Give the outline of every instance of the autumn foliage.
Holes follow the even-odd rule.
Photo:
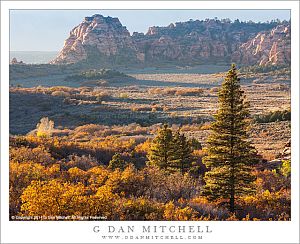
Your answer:
[[[285,163],[278,171],[253,169],[256,176],[255,184],[258,191],[255,195],[237,198],[237,209],[234,216],[223,206],[222,200],[210,201],[201,194],[204,184],[203,178],[204,174],[203,170],[195,170],[199,167],[205,167],[197,164],[203,156],[200,149],[195,150],[192,156],[195,162],[190,165],[190,169],[183,173],[179,170],[171,171],[162,170],[156,165],[147,165],[147,159],[146,155],[150,152],[152,141],[148,140],[141,143],[131,139],[123,140],[117,137],[97,137],[97,141],[72,141],[65,137],[43,137],[30,135],[10,137],[10,216],[41,216],[45,217],[62,216],[97,216],[104,220],[238,220],[290,220],[290,181],[289,164]]]

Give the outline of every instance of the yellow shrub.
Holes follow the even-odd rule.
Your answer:
[[[194,220],[196,217],[196,211],[189,207],[182,208],[176,207],[172,201],[165,205],[164,215],[164,219],[166,220],[175,221],[180,221],[184,220],[185,221],[190,220]]]
[[[139,144],[135,147],[135,151],[138,153],[148,153],[150,149],[151,141],[152,140],[148,139],[144,142]]]

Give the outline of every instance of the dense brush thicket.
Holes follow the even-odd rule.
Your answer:
[[[206,153],[194,139],[190,141],[189,147],[191,154],[187,153],[182,162],[187,162],[183,168],[179,167],[180,159],[167,161],[170,167],[164,169],[157,165],[157,161],[151,162],[147,158],[153,158],[158,139],[141,142],[131,139],[125,140],[117,136],[94,136],[88,141],[75,141],[66,136],[62,137],[54,136],[50,137],[40,132],[40,136],[32,135],[20,137],[11,137],[10,142],[10,216],[70,216],[102,216],[109,220],[243,220],[290,220],[290,160],[275,170],[262,169],[258,166],[253,168],[252,172],[256,177],[255,183],[256,193],[248,196],[241,196],[236,199],[237,208],[234,214],[230,213],[224,205],[224,199],[210,200],[202,194],[205,183],[203,178],[207,169],[202,163],[202,158]],[[92,128],[84,133],[96,134]],[[80,134],[82,130],[74,130]],[[178,131],[173,131],[174,136]],[[72,138],[77,138],[73,133]]]

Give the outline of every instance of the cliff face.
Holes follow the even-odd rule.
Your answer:
[[[168,62],[179,64],[214,63],[225,63],[236,62],[240,64],[249,65],[257,64],[261,65],[272,64],[285,64],[290,62],[290,30],[288,24],[282,25],[278,25],[275,23],[245,23],[214,20],[178,22],[165,27],[150,27],[146,34],[134,32],[132,36],[117,18],[105,17],[101,15],[93,15],[95,16],[85,18],[84,21],[72,30],[69,37],[66,41],[62,50],[56,59],[50,63],[75,63],[81,61],[91,60],[97,62],[109,61],[115,64],[141,63],[148,64],[156,64]]]
[[[231,58],[231,53],[236,50],[241,43],[256,35],[256,29],[250,29],[249,31],[243,30],[242,26],[234,25],[228,22],[224,23],[214,20],[201,21],[197,20],[195,21],[191,21],[172,24],[167,27],[150,27],[143,39],[141,37],[137,40],[135,42],[141,52],[144,50],[147,61],[168,60],[176,60],[184,62],[226,62],[230,62]]]
[[[83,22],[76,27],[70,32],[70,36],[65,41],[64,46],[57,58],[50,63],[75,63],[79,61],[86,60],[89,54],[89,50],[96,50],[100,52],[98,53],[108,57],[116,55],[123,49],[128,49],[133,52],[136,53],[136,48],[133,44],[133,42],[129,32],[120,22],[118,18],[104,17],[101,15],[95,15],[91,17],[86,17]]]
[[[235,62],[250,65],[256,65],[254,64],[263,65],[286,64],[290,63],[291,59],[291,51],[290,30],[290,26],[279,25],[269,31],[259,32],[254,38],[249,40],[245,43],[240,46],[237,51],[232,54],[232,60]]]

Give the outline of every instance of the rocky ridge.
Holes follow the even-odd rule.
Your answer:
[[[120,23],[118,18],[107,17],[97,14],[90,17],[86,17],[81,24],[71,30],[70,35],[66,40],[63,48],[56,59],[50,63],[57,64],[76,63],[81,61],[88,62],[109,62],[112,64],[120,64],[141,63],[145,65],[150,64],[170,63],[190,65],[193,64],[209,63],[213,64],[218,63],[226,64],[232,62],[236,62],[240,64],[247,65],[290,64],[290,28],[288,22],[278,24],[274,22],[268,23],[248,23],[235,21],[211,19],[180,22],[164,27],[150,27],[146,34],[134,32],[131,36],[126,27]]]
[[[245,43],[240,46],[237,51],[233,53],[232,58],[233,61],[239,63],[253,65],[257,64],[260,65],[287,64],[291,62],[291,53],[290,30],[290,26],[278,25],[270,31],[259,32],[254,38],[249,40]]]

